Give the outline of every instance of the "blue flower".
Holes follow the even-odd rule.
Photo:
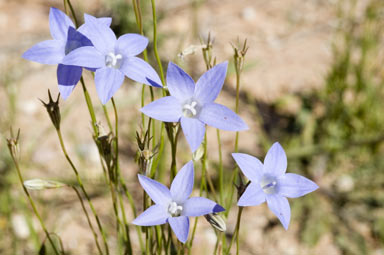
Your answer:
[[[202,75],[195,85],[191,77],[176,65],[170,62],[168,66],[167,75],[167,85],[171,96],[164,97],[153,102],[142,108],[141,111],[152,118],[166,122],[180,122],[184,134],[193,153],[199,147],[204,137],[205,131],[205,124],[224,130],[237,131],[248,129],[247,125],[243,121],[239,116],[225,106],[214,102],[222,88],[225,79],[227,68],[227,61],[217,65]]]
[[[194,216],[200,216],[212,213],[216,213],[224,211],[225,209],[216,203],[208,199],[201,197],[193,197],[189,198],[192,192],[194,181],[194,173],[193,162],[189,161],[178,173],[172,182],[170,190],[162,184],[143,175],[138,175],[140,183],[144,189],[151,198],[155,204],[148,208],[132,222],[134,225],[147,226],[160,225],[168,222],[179,240],[184,243],[187,241],[189,230],[189,217]]]
[[[55,8],[50,8],[49,18],[50,30],[53,40],[44,41],[37,44],[25,52],[22,56],[25,59],[43,64],[54,65],[58,64],[57,73],[57,77],[60,93],[65,100],[70,94],[80,79],[82,74],[82,68],[77,66],[65,65],[63,63],[63,57],[75,49],[85,46],[92,46],[91,41],[80,32],[84,28],[80,27],[78,32],[73,23],[68,16],[61,11]],[[108,26],[111,24],[111,18],[100,18],[96,21]]]
[[[302,176],[291,173],[286,173],[287,163],[287,158],[284,150],[279,143],[275,142],[266,155],[263,165],[257,158],[246,154],[236,153],[231,154],[244,174],[251,182],[238,201],[238,206],[255,206],[267,201],[268,206],[273,213],[278,217],[285,229],[288,229],[291,213],[289,203],[286,197],[293,198],[303,196],[317,189],[319,186],[312,181]]]
[[[147,47],[148,41],[146,37],[136,34],[124,34],[117,39],[113,31],[106,25],[98,22],[96,18],[89,15],[85,15],[85,21],[84,28],[80,31],[92,42],[93,46],[88,46],[79,48],[69,53],[63,60],[64,64],[96,69],[95,78],[96,90],[101,101],[104,105],[110,99],[122,84],[125,76],[137,82],[158,87],[162,87],[160,79],[155,70],[145,61],[135,56],[141,53]]]

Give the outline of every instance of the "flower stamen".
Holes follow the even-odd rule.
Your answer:
[[[192,101],[191,103],[187,103],[183,105],[183,113],[185,117],[195,117],[197,114],[197,109],[196,109],[198,105],[196,101]]]
[[[264,192],[264,193],[269,194],[275,194],[277,191],[277,183],[276,179],[270,176],[264,176],[261,181],[260,183],[261,187]]]
[[[122,64],[122,60],[123,58],[121,54],[116,54],[112,52],[110,52],[105,58],[105,65],[108,67],[116,68],[116,69],[120,68],[121,64]]]
[[[183,209],[183,207],[182,206],[177,204],[177,203],[173,201],[169,204],[168,208],[168,212],[172,217],[176,217],[180,216]]]

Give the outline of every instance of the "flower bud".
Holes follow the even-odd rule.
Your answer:
[[[176,55],[182,60],[184,60],[185,55],[186,56],[195,54],[195,53],[203,48],[205,48],[208,46],[204,44],[202,45],[191,45],[186,48],[181,52]]]
[[[236,46],[232,44],[232,45],[234,52],[234,61],[236,72],[236,73],[240,73],[242,71],[244,64],[244,59],[247,52],[249,48],[247,45],[247,39],[245,39],[242,48]],[[240,44],[238,41],[238,45]]]
[[[195,162],[200,160],[203,157],[204,153],[204,147],[202,143],[197,150],[193,153],[192,158],[194,162],[195,160]]]
[[[204,215],[204,216],[206,219],[211,225],[213,227],[219,231],[224,232],[226,231],[226,224],[224,220],[219,214],[215,213],[211,213],[211,214]]]
[[[135,160],[138,162],[141,172],[146,176],[150,176],[153,161],[153,157],[158,153],[159,144],[155,146],[155,147],[151,149],[150,146],[150,142],[152,138],[153,137],[149,137],[148,130],[145,133],[143,132],[140,133],[136,132],[136,138],[138,146],[138,150],[137,155]]]
[[[110,134],[102,135],[101,135],[94,139],[96,143],[99,151],[101,155],[105,161],[108,167],[111,167],[113,163],[113,157],[114,159],[113,152],[113,147],[112,149],[113,143],[114,138],[111,132]]]
[[[28,180],[24,181],[24,185],[27,189],[32,190],[36,190],[51,189],[60,188],[66,186],[66,184],[59,182],[51,180],[32,179],[30,180]]]
[[[14,159],[18,160],[20,156],[20,149],[19,145],[20,129],[18,130],[17,135],[15,138],[12,130],[11,128],[11,137],[7,139],[7,143],[9,151],[10,151],[11,155]]]
[[[40,101],[42,102],[46,109],[53,124],[58,131],[60,129],[61,113],[60,115],[59,101],[60,93],[59,93],[56,101],[53,100],[49,89],[48,91],[49,101],[46,103],[41,100]]]

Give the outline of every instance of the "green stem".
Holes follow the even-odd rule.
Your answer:
[[[173,136],[174,131],[170,132],[171,150],[172,157],[171,168],[171,183],[177,173],[176,160],[177,149],[178,139],[179,134],[181,130],[181,126],[178,126],[177,132],[176,133],[174,137]],[[174,130],[174,127],[172,126],[171,125],[170,129]]]
[[[73,17],[74,21],[76,27],[79,27],[79,24],[77,18],[75,14],[74,9],[70,1],[70,0],[64,0],[64,3],[66,1],[68,4]],[[66,6],[65,3],[64,4],[64,6]],[[67,10],[66,11],[67,13]],[[67,14],[68,16],[68,13]]]
[[[219,189],[220,203],[223,203],[224,197],[223,198],[224,193],[223,188],[223,168],[222,153],[221,142],[220,133],[219,129],[216,129],[217,133],[218,146],[219,162]]]
[[[155,0],[151,0],[152,7],[153,23],[153,37],[154,53],[159,67],[161,82],[162,80],[163,85],[165,85],[165,79],[162,65],[161,60],[159,56],[157,44],[157,22],[156,11]]]
[[[71,166],[76,176],[77,181],[80,187],[88,202],[92,212],[96,220],[99,229],[102,235],[105,248],[107,254],[109,254],[109,249],[108,244],[106,238],[106,234],[101,224],[100,220],[98,216],[91,200],[88,194],[85,189],[81,178],[74,164],[68,154],[63,140],[61,131],[62,130],[58,129],[56,130],[58,135],[62,151],[63,151],[65,157]]]
[[[95,136],[98,136],[98,133],[97,122],[92,101],[89,94],[84,82],[83,77],[81,77],[80,82],[81,82],[83,91],[87,106],[92,122],[92,127],[94,131]]]
[[[241,218],[243,209],[244,208],[240,206],[238,210],[237,220],[235,228],[235,231],[230,242],[227,252],[230,253],[230,250],[232,246],[234,239],[235,236],[236,238],[236,246],[237,244],[236,253],[238,255],[239,253],[239,234]]]
[[[160,57],[158,51],[158,46],[157,25],[157,18],[155,1],[151,0],[152,11],[153,27],[153,40],[154,54],[158,65],[160,76],[161,82],[162,80],[162,85],[165,86],[166,85],[164,72]],[[156,169],[161,158],[163,153],[165,140],[163,130],[164,132],[164,123],[161,124],[160,135],[160,142],[158,155],[154,161],[152,167],[152,168],[153,173]],[[164,88],[163,91],[163,96],[166,96],[166,92]],[[155,142],[155,139],[152,140]],[[155,129],[152,130],[155,131]]]
[[[207,152],[207,138],[206,133],[204,139],[203,144],[203,148],[204,152],[203,156],[201,160],[202,164],[202,173],[200,187],[199,196],[202,196],[204,190],[207,190],[206,179],[206,170]],[[198,219],[197,217],[196,217],[192,233],[190,241],[188,247],[188,254],[191,254],[191,249],[195,235]]]
[[[82,208],[87,219],[88,224],[93,234],[97,248],[100,254],[104,254],[103,253],[100,246],[98,241],[98,237],[96,232],[93,226],[89,217],[89,215],[86,209],[83,201],[81,196],[79,192],[76,188],[75,186],[70,186],[75,192],[78,197],[79,201],[80,201]]]
[[[59,255],[60,253],[57,249],[45,225],[43,220],[38,211],[33,200],[28,191],[24,185],[24,181],[22,176],[18,162],[14,156],[10,150],[10,152],[11,156],[16,168],[20,182],[25,193],[30,203],[35,214],[39,221],[42,228],[56,255]]]
[[[108,127],[111,133],[112,131],[113,133],[113,129],[112,124],[110,120],[106,105],[102,105],[103,110],[107,123]]]
[[[162,248],[162,237],[161,228],[158,224],[156,227],[155,225],[156,230],[157,244],[157,254],[161,254]]]
[[[239,105],[240,81],[240,72],[242,71],[237,69],[239,68],[236,68],[236,98],[235,109],[235,113],[238,114],[239,112]],[[236,132],[235,147],[235,153],[239,152],[238,151],[238,148],[239,132]]]
[[[119,162],[119,144],[118,146],[119,136],[118,121],[119,121],[117,109],[114,98],[112,97],[111,99],[114,111],[115,119],[115,151],[116,155],[115,160],[115,164],[117,172],[118,180],[124,188],[125,192],[129,194],[129,197],[131,197],[130,193],[127,188],[126,185],[124,178],[122,177]],[[125,208],[122,197],[120,192],[118,192],[118,194],[120,202],[120,207],[122,212],[123,218],[123,222],[125,227],[127,240],[130,240],[129,232],[129,228],[125,212]],[[136,209],[135,208],[131,202],[132,211]],[[129,247],[127,248],[131,249],[131,245],[129,242]]]

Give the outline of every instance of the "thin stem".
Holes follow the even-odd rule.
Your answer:
[[[85,189],[81,178],[74,164],[68,154],[63,140],[62,134],[60,129],[56,129],[58,135],[62,151],[63,151],[64,155],[71,166],[76,176],[77,181],[80,187],[88,202],[92,212],[96,220],[99,229],[102,235],[105,248],[107,254],[109,254],[109,249],[108,244],[106,238],[106,234],[101,224],[100,220],[98,216],[91,200],[88,194]]]
[[[223,167],[222,152],[221,141],[220,134],[220,130],[218,129],[216,129],[217,133],[218,146],[219,162],[219,189],[220,203],[223,203],[224,197],[223,198],[224,193],[223,188]]]
[[[84,82],[83,77],[81,77],[80,82],[81,82],[84,95],[89,113],[92,121],[92,125],[94,132],[95,136],[98,136],[97,122],[96,117],[94,110],[93,104],[87,89]]]
[[[81,196],[79,192],[76,188],[75,186],[70,186],[75,192],[78,197],[79,201],[80,201],[82,208],[87,219],[88,224],[93,234],[97,248],[100,254],[104,254],[103,253],[100,246],[98,241],[98,237],[96,232],[93,226],[89,217],[89,215],[86,209],[83,201]]]
[[[243,209],[244,208],[240,206],[238,210],[237,219],[236,223],[235,230],[230,243],[227,252],[228,250],[228,254],[229,253],[233,243],[234,237],[236,237],[236,246],[237,244],[236,253],[238,255],[239,253],[239,234],[241,218]]]
[[[165,86],[165,77],[163,67],[161,61],[161,59],[158,52],[158,46],[157,25],[157,18],[155,1],[151,0],[153,25],[153,40],[154,54],[159,68],[160,78],[162,82],[162,85]],[[159,148],[158,155],[154,161],[152,166],[152,170],[153,172],[156,170],[164,149],[164,143],[165,143],[163,130],[164,132],[164,123],[161,124],[160,135],[160,143]],[[163,88],[163,96],[165,96],[166,92]],[[153,134],[155,134],[155,130],[153,127]],[[155,143],[155,139],[153,138],[154,143]]]
[[[116,155],[115,158],[115,164],[117,172],[118,180],[125,188],[126,186],[125,181],[121,174],[119,162],[119,145],[118,147],[119,136],[118,121],[119,121],[117,109],[114,98],[112,97],[111,99],[114,111],[115,119],[115,151]],[[130,240],[128,223],[126,218],[125,209],[121,194],[122,193],[118,192],[119,199],[120,201],[120,205],[122,212],[123,216],[123,220],[126,230],[126,234],[127,240]],[[124,189],[126,193],[129,193],[128,188]],[[129,196],[131,197],[130,193]],[[135,207],[131,208],[134,209],[134,208]]]
[[[171,146],[172,161],[171,164],[171,183],[174,177],[175,177],[177,173],[176,162],[177,147],[178,141],[178,137],[181,130],[181,126],[178,126],[177,132],[176,133],[174,138],[172,134],[175,133],[172,131],[170,135],[173,137],[169,139],[172,139]],[[172,129],[174,129],[173,125],[171,128]]]
[[[200,187],[199,196],[202,196],[204,189],[206,190],[207,189],[206,180],[206,169],[207,151],[207,138],[206,133],[204,139],[203,144],[203,148],[204,152],[203,156],[201,160],[202,164],[202,173]],[[190,241],[188,247],[188,254],[191,254],[191,249],[195,235],[198,219],[197,217],[196,217],[192,233]]]
[[[220,241],[223,234],[221,231],[217,236],[217,240],[215,246],[213,254],[214,254],[216,255],[218,250]]]
[[[112,124],[110,120],[106,105],[102,105],[103,110],[107,123],[107,124],[109,128],[110,132],[113,132],[113,129]]]
[[[235,113],[238,114],[239,112],[239,101],[240,93],[239,95],[240,89],[240,81],[241,69],[240,71],[237,67],[236,69],[236,96],[235,109]],[[238,151],[238,148],[239,132],[236,132],[235,147],[235,153],[239,152]],[[236,66],[236,63],[235,64]]]
[[[165,81],[163,69],[160,57],[159,56],[157,44],[157,24],[156,9],[155,0],[151,0],[152,9],[153,21],[153,41],[154,53],[159,67],[161,82],[162,80],[163,85],[165,85]]]
[[[66,1],[68,4],[73,17],[74,21],[76,27],[80,26],[79,25],[77,18],[75,14],[74,9],[70,1],[71,0],[63,0]]]
[[[14,156],[10,150],[10,152],[11,156],[16,168],[20,182],[25,193],[30,203],[35,214],[39,221],[42,228],[45,233],[47,238],[51,245],[56,255],[59,255],[60,253],[57,249],[45,225],[43,220],[38,211],[33,200],[28,191],[24,185],[24,181],[22,176],[18,162]]]
[[[157,254],[159,254],[160,255],[162,250],[162,237],[161,228],[158,224],[157,226],[155,226],[156,231],[157,247]]]

